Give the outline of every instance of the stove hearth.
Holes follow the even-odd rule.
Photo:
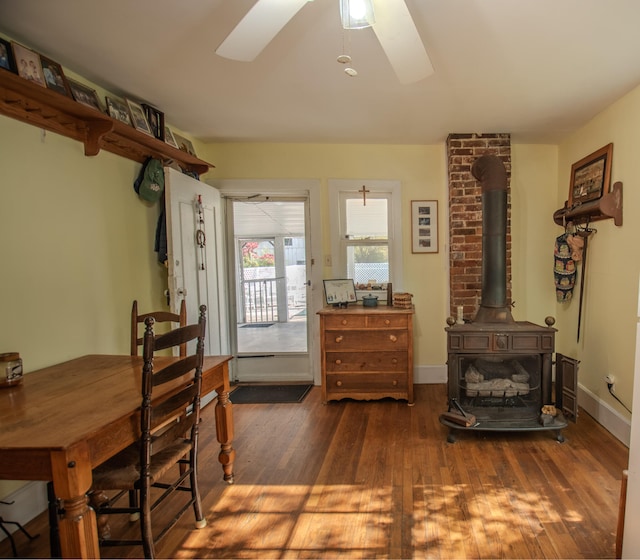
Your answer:
[[[558,354],[558,362],[563,367],[556,367],[556,384],[558,388],[554,396],[552,377],[553,355],[555,348],[555,321],[551,316],[545,319],[546,326],[512,319],[511,306],[506,299],[506,266],[507,176],[504,164],[497,156],[485,155],[478,158],[472,166],[472,173],[482,186],[482,290],[480,304],[474,319],[459,324],[452,316],[447,319],[448,389],[449,411],[440,416],[440,422],[450,428],[448,441],[455,441],[455,430],[504,431],[524,431],[555,430],[558,441],[565,441],[560,431],[567,426],[566,414],[575,419],[577,363]]]

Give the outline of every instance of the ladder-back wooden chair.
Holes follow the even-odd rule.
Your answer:
[[[137,300],[133,300],[131,315],[131,356],[138,355],[139,349],[143,344],[143,328],[146,318],[153,317],[156,323],[172,322],[182,327],[187,325],[187,313],[185,300],[183,299],[180,305],[179,313],[177,314],[166,311],[157,311],[140,314],[138,312],[138,304]],[[186,356],[186,345],[180,346],[180,356]]]
[[[197,470],[198,436],[200,416],[200,397],[206,323],[206,306],[202,305],[200,309],[199,323],[177,328],[165,334],[154,335],[154,317],[146,317],[143,344],[143,362],[140,415],[141,436],[139,440],[94,469],[91,503],[99,520],[99,526],[105,526],[104,517],[113,514],[140,514],[140,539],[116,539],[105,531],[99,537],[102,546],[142,545],[146,558],[155,558],[155,545],[177,522],[185,511],[192,506],[195,516],[196,528],[206,527],[198,485]],[[154,369],[155,352],[185,344],[197,339],[196,351],[159,370]],[[189,492],[190,496],[186,503],[180,503],[174,516],[171,501],[164,502],[175,491]],[[116,507],[115,503],[125,494],[134,490],[138,495],[139,506]],[[161,517],[170,519],[169,523],[160,529],[152,521],[153,512],[161,505],[172,510],[170,515],[163,511]],[[166,395],[157,396],[157,389],[166,384],[174,384],[177,379],[185,380],[182,389],[170,391]],[[115,495],[108,499],[107,492]]]

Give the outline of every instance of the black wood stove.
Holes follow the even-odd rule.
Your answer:
[[[507,177],[504,165],[497,156],[485,155],[477,159],[472,166],[472,173],[482,186],[483,227],[482,240],[482,293],[480,306],[473,321],[458,324],[452,316],[447,320],[448,386],[449,412],[440,416],[440,422],[450,428],[448,441],[455,441],[455,430],[520,431],[555,430],[558,441],[563,441],[561,430],[567,426],[565,415],[575,419],[577,364],[572,360],[557,354],[556,378],[557,398],[554,398],[552,378],[553,355],[555,347],[555,320],[548,316],[544,326],[514,320],[506,296],[506,255]]]

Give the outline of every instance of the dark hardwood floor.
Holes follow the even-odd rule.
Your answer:
[[[234,406],[236,463],[234,486],[223,483],[211,405],[203,411],[199,480],[209,526],[202,530],[193,529],[193,517],[189,511],[158,547],[158,556],[169,558],[613,558],[622,471],[628,465],[628,449],[585,413],[564,431],[566,442],[558,443],[551,432],[521,433],[462,433],[455,444],[447,443],[447,429],[438,422],[438,414],[446,409],[445,385],[416,385],[416,406],[389,400],[367,402],[343,401],[322,405],[320,387],[314,387],[302,404],[244,405]],[[43,513],[26,527],[41,536],[30,544],[21,534],[15,534],[20,557],[48,557],[47,519]],[[104,557],[141,557],[141,548],[104,548]],[[0,555],[12,557],[7,539],[0,544]]]

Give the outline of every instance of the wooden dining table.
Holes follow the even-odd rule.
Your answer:
[[[55,496],[62,501],[63,516],[59,523],[60,541],[63,558],[96,558],[100,557],[95,513],[88,506],[86,494],[92,486],[92,469],[135,441],[140,433],[139,411],[141,395],[142,357],[118,355],[88,355],[26,374],[19,385],[0,389],[0,479],[53,481]],[[232,404],[229,399],[229,362],[232,356],[208,356],[203,360],[202,395],[216,391],[215,420],[218,441],[222,447],[219,456],[225,482],[232,483],[235,452],[232,446],[233,432]],[[154,358],[154,365],[161,367],[178,358],[167,356]]]

